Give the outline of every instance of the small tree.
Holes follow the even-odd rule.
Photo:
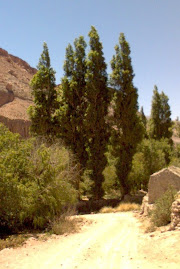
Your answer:
[[[157,85],[156,87],[155,85],[154,89],[152,102],[150,126],[150,134],[151,138],[153,138],[159,140],[162,138],[167,138],[169,139],[169,143],[172,143],[172,138],[171,140],[172,134],[172,127],[171,114],[170,107],[168,103],[168,97],[162,91],[161,95],[158,91]]]
[[[107,78],[106,65],[102,50],[102,45],[99,40],[99,36],[95,27],[91,27],[91,31],[89,33],[90,43],[90,51],[88,55],[87,62],[86,85],[86,99],[88,104],[87,108],[86,117],[86,124],[88,140],[89,164],[89,168],[92,172],[91,174],[91,178],[93,182],[93,194],[94,198],[98,199],[103,196],[103,191],[102,184],[104,180],[103,171],[105,167],[107,162],[105,154],[108,140],[109,136],[107,129],[106,117],[108,112],[108,108],[110,101],[109,94],[107,86]]]
[[[115,46],[115,54],[111,62],[112,72],[110,80],[112,88],[116,89],[114,96],[113,105],[114,115],[112,129],[112,135],[113,155],[117,158],[116,165],[116,170],[120,183],[122,196],[130,192],[130,186],[128,180],[128,176],[131,169],[132,161],[133,156],[136,150],[137,144],[141,141],[143,134],[143,127],[140,121],[138,114],[138,96],[137,89],[134,87],[133,82],[134,75],[133,70],[131,63],[130,52],[130,48],[128,42],[127,42],[123,33],[120,33],[119,44]]]
[[[149,179],[150,175],[160,170],[168,165],[169,161],[166,156],[170,156],[172,154],[171,150],[171,146],[168,143],[168,139],[154,140],[156,139],[144,139],[138,146],[132,162],[132,168],[130,173],[128,179],[130,182],[131,189],[132,191],[136,191],[140,189],[143,189],[147,191]]]
[[[176,136],[179,138],[180,138],[180,124],[179,117],[177,117],[174,123],[175,135]]]
[[[57,95],[55,87],[55,72],[52,68],[50,64],[50,60],[48,48],[46,42],[43,45],[43,51],[40,58],[39,63],[37,67],[38,70],[31,81],[30,85],[32,89],[32,94],[34,98],[34,105],[29,107],[29,114],[31,121],[31,132],[36,135],[49,137],[53,136],[56,132],[56,126],[57,122],[55,122],[55,111],[58,106],[57,99]]]

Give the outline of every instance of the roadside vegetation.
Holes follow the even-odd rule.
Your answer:
[[[110,207],[103,207],[100,211],[100,213],[114,213],[121,212],[136,211],[140,210],[140,205],[135,203],[122,203],[124,202],[120,203],[117,207],[114,208]]]
[[[170,187],[163,195],[163,196],[158,199],[155,203],[154,209],[152,211],[150,216],[153,224],[158,227],[160,226],[164,226],[170,223],[171,219],[171,207],[173,202],[174,202],[177,191],[171,188]]]
[[[13,248],[21,246],[29,237],[29,235],[27,234],[17,234],[15,235],[11,235],[7,236],[3,239],[0,239],[0,250],[4,249],[5,248]]]
[[[73,166],[73,160],[70,153],[58,142],[49,147],[47,147],[45,143],[41,143],[36,139],[23,140],[16,134],[14,134],[7,130],[4,126],[0,125],[0,146],[1,150],[0,157],[0,180],[0,224],[1,230],[5,233],[11,232],[16,232],[20,229],[27,227],[35,229],[44,229],[53,218],[61,213],[64,206],[73,204],[77,198],[77,193],[74,186],[75,186],[78,176],[78,171],[76,166]]]

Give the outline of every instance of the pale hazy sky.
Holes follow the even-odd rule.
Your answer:
[[[31,66],[36,67],[42,50],[43,41],[46,41],[48,45],[51,59],[51,63],[56,72],[57,81],[58,85],[63,74],[63,64],[65,53],[65,49],[70,42],[72,44],[75,38],[83,35],[88,43],[88,35],[91,25],[94,25],[98,31],[101,40],[103,44],[103,49],[108,67],[108,73],[112,72],[109,63],[114,53],[114,46],[118,42],[119,34],[123,31],[131,48],[132,63],[135,75],[134,84],[138,89],[139,97],[139,107],[143,106],[146,115],[150,114],[152,96],[154,85],[158,86],[159,91],[163,90],[168,97],[173,119],[180,115],[180,39],[180,0],[63,0],[0,0],[0,47],[28,62]]]

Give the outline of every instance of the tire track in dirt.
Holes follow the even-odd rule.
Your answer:
[[[139,221],[134,217],[132,212],[126,212],[128,213],[100,214],[82,216],[86,223],[93,219],[93,223],[88,225],[86,224],[80,233],[49,238],[47,242],[41,242],[32,240],[24,246],[16,249],[7,249],[0,251],[0,269],[69,269],[115,269],[119,268],[124,269],[157,269],[161,268],[166,269],[180,269],[180,248],[179,244],[180,236],[179,232],[161,234],[160,232],[154,233],[152,236],[148,234],[144,234],[140,227]]]

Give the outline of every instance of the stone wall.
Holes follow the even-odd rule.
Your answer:
[[[142,203],[140,213],[141,215],[148,216],[150,213],[154,208],[154,204],[149,204],[148,198],[148,194],[146,195],[145,195],[142,201]]]
[[[180,230],[180,192],[178,192],[177,197],[177,199],[173,202],[171,212],[172,212],[171,215],[171,229],[176,229]]]
[[[148,200],[149,204],[152,204],[159,198],[171,187],[178,191],[180,190],[180,168],[175,167],[171,166],[151,175],[150,178],[148,186]]]

